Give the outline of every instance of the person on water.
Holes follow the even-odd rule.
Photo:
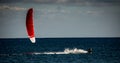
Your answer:
[[[89,48],[88,51],[88,53],[92,54],[92,48]]]

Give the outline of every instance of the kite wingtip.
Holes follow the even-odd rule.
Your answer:
[[[33,37],[29,39],[32,41],[30,42],[35,43],[36,42],[35,37]]]

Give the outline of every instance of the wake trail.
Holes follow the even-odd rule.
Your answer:
[[[64,51],[52,52],[29,52],[25,54],[29,54],[36,55],[45,54],[83,54],[90,53],[86,50],[80,49],[75,48],[73,49],[66,48]]]
[[[76,48],[72,49],[67,48],[63,51],[51,52],[28,52],[17,54],[18,53],[10,54],[0,54],[0,56],[4,56],[15,55],[35,55],[48,54],[46,55],[53,54],[84,54],[89,53],[87,50],[79,49]]]

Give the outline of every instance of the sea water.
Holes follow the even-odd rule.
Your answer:
[[[119,63],[120,61],[120,38],[37,38],[35,44],[31,43],[29,39],[27,38],[20,38],[14,39],[14,38],[12,39],[0,39],[0,63]],[[91,48],[93,49],[92,54],[86,53],[88,54],[31,54],[37,52],[41,53],[48,52],[62,52],[67,48],[71,49],[76,48],[85,50],[89,50],[87,49]]]

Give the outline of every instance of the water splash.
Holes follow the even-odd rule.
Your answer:
[[[44,54],[84,54],[88,53],[88,51],[81,49],[76,49],[78,48],[71,49],[67,48],[63,51],[55,52],[31,52],[26,54],[30,54],[37,55]]]
[[[86,50],[81,49],[73,48],[75,49],[65,48],[64,51],[51,52],[30,52],[20,53],[16,54],[18,53],[8,54],[0,54],[0,56],[4,56],[17,55],[35,55],[48,54],[46,55],[51,54],[83,54],[90,53]]]

